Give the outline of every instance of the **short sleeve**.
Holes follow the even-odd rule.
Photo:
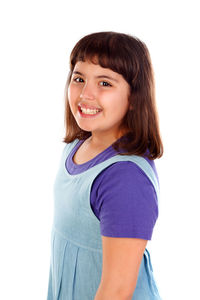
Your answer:
[[[153,185],[142,169],[133,162],[127,161],[117,162],[106,168],[98,175],[93,183],[91,194],[91,202],[93,210],[100,221],[100,225],[101,235],[111,237],[120,237],[139,238],[147,240],[151,240],[154,226],[158,217],[158,207],[157,196]]]

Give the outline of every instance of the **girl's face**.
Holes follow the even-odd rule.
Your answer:
[[[120,133],[119,128],[120,124],[128,109],[129,104],[128,99],[130,88],[128,84],[121,74],[115,72],[107,68],[103,68],[99,65],[86,61],[87,62],[78,61],[74,68],[68,90],[68,98],[71,111],[79,127],[84,130],[96,134],[111,135],[117,137]]]

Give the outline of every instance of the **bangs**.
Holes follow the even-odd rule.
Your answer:
[[[88,61],[94,63],[92,64],[97,64],[104,68],[108,68],[115,72],[121,74],[128,83],[130,83],[133,75],[132,71],[132,67],[130,63],[130,59],[129,54],[125,47],[123,47],[123,36],[118,36],[110,34],[111,35],[106,35],[102,34],[100,38],[96,39],[95,35],[89,35],[87,38],[80,40],[72,51],[70,58],[70,68],[72,72],[75,65],[79,60],[84,62]]]

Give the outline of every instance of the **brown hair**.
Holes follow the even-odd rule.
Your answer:
[[[98,63],[101,67],[108,68],[122,75],[130,85],[129,108],[122,122],[121,126],[128,128],[128,133],[124,136],[128,136],[128,143],[126,139],[120,139],[112,144],[113,148],[119,152],[119,148],[127,151],[119,154],[123,155],[137,155],[142,156],[148,149],[148,158],[153,159],[160,158],[163,154],[163,146],[159,130],[158,114],[156,108],[154,77],[150,55],[146,45],[136,37],[122,33],[110,32],[99,32],[90,34],[80,39],[72,50],[70,57],[70,69],[66,85],[65,108],[65,121],[66,133],[63,142],[69,143],[77,139],[84,139],[91,136],[91,132],[85,131],[78,126],[69,106],[67,94],[67,91],[75,64],[79,61],[90,61],[94,63]]]

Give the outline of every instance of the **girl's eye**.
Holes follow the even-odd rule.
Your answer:
[[[103,83],[103,86],[111,86],[111,84],[109,84],[109,83],[105,81],[101,81],[100,83]]]
[[[78,80],[78,79],[82,80],[83,83],[83,80],[83,79],[79,77],[75,78],[74,77],[73,81],[78,82],[82,82]]]
[[[73,81],[78,83],[78,82],[82,83],[80,82],[84,82],[84,81],[81,77],[77,77],[73,79]],[[109,83],[105,81],[101,81],[100,84],[102,86],[108,87],[112,85],[110,84]]]

